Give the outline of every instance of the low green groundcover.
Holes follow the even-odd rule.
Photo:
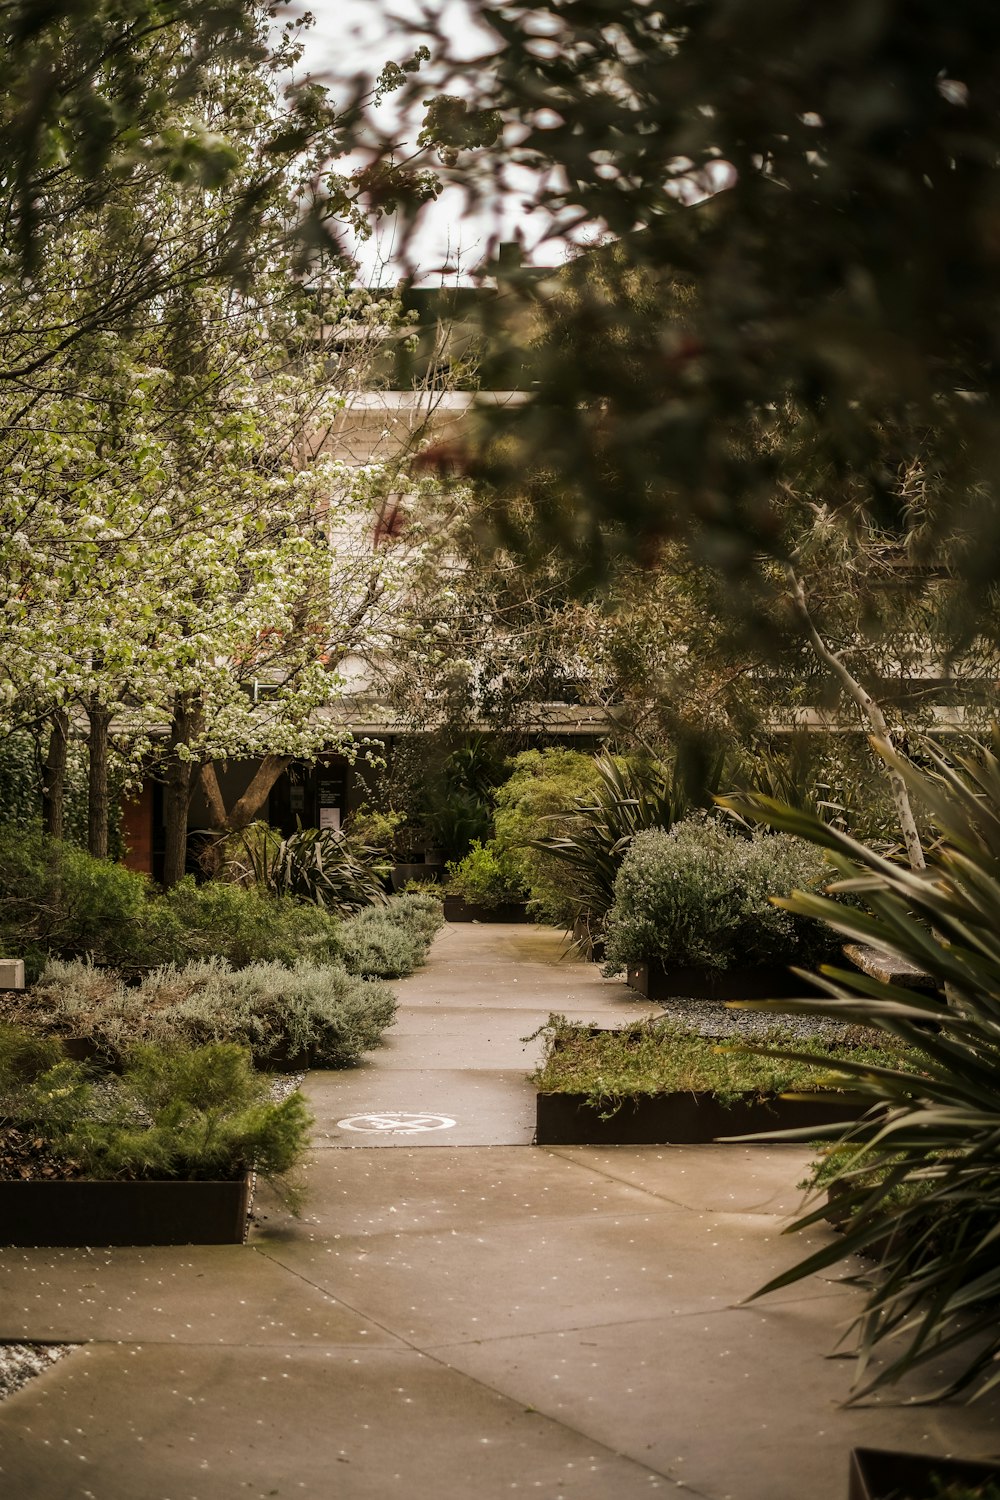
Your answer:
[[[845,1032],[840,1041],[797,1035],[776,1028],[755,1040],[753,1050],[736,1040],[714,1041],[672,1022],[653,1020],[610,1031],[569,1023],[563,1016],[553,1015],[540,1033],[546,1041],[542,1062],[529,1079],[540,1092],[583,1094],[591,1104],[613,1109],[630,1097],[677,1092],[710,1093],[725,1105],[747,1095],[762,1098],[784,1093],[851,1088],[851,1080],[835,1068],[838,1057],[875,1066],[898,1066],[904,1052],[913,1064],[914,1053],[906,1049],[891,1050],[884,1038],[857,1026]],[[759,1054],[757,1047],[803,1053],[809,1061]]]

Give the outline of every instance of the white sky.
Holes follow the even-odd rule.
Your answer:
[[[298,14],[308,8],[317,23],[304,36],[306,51],[300,71],[308,71],[330,87],[336,101],[339,82],[364,71],[374,76],[388,59],[400,61],[412,53],[419,40],[408,34],[407,21],[417,24],[424,6],[414,0],[297,0],[286,14]],[[508,239],[527,228],[516,194],[500,199],[473,220],[465,215],[463,194],[458,188],[446,188],[438,200],[424,210],[415,245],[421,271],[420,279],[430,283],[453,282],[483,261],[492,233]],[[474,25],[464,0],[428,0],[428,8],[439,16],[454,48],[475,57],[488,47],[489,34]],[[401,270],[393,252],[394,229],[390,218],[379,227],[373,240],[355,247],[367,279],[394,282]],[[394,121],[391,96],[383,108],[385,119]],[[419,128],[419,119],[410,126],[413,136]]]

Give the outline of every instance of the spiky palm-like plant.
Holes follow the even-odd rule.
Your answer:
[[[856,1322],[859,1362],[852,1400],[955,1351],[958,1369],[935,1398],[969,1390],[977,1395],[1000,1383],[1000,761],[989,751],[950,760],[931,746],[932,773],[921,772],[897,756],[891,759],[915,800],[922,803],[940,835],[925,871],[915,872],[882,856],[811,814],[750,793],[723,799],[726,806],[825,847],[836,876],[828,895],[797,893],[779,903],[794,912],[823,920],[845,937],[915,963],[939,981],[941,996],[923,995],[856,971],[827,966],[820,970],[824,998],[780,1003],[780,1009],[827,1015],[877,1029],[915,1048],[912,1068],[840,1064],[873,1106],[858,1125],[809,1132],[841,1144],[828,1161],[823,1181],[835,1183],[847,1233],[761,1288],[757,1297],[827,1268],[851,1251],[875,1251],[879,1269],[847,1278],[864,1289],[864,1304]],[[822,1207],[797,1220],[794,1230],[816,1223],[826,1212]],[[864,906],[841,904],[833,895],[852,891]]]
[[[578,881],[579,915],[589,917],[592,927],[598,929],[614,900],[614,885],[625,854],[637,832],[651,828],[668,828],[692,809],[696,801],[680,768],[654,763],[621,767],[609,753],[595,757],[601,784],[595,793],[575,798],[572,806],[557,815],[560,821],[573,820],[572,832],[532,839],[528,846],[551,855],[571,867]],[[721,759],[708,778],[710,790],[718,786],[722,765]]]

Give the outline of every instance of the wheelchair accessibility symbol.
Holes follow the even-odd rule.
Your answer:
[[[356,1132],[401,1135],[409,1135],[455,1127],[455,1119],[440,1114],[428,1113],[411,1113],[399,1111],[381,1111],[342,1119],[337,1122],[339,1128]]]

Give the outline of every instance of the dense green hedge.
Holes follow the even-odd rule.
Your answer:
[[[342,920],[321,906],[289,897],[273,896],[262,888],[217,880],[198,885],[190,876],[163,894],[147,878],[111,861],[94,859],[79,848],[47,839],[39,833],[10,827],[0,830],[0,952],[25,959],[29,980],[37,979],[49,958],[89,958],[96,964],[132,969],[218,958],[236,970],[255,963],[342,965],[351,973],[395,978],[409,973],[425,960],[427,948],[442,919],[439,899],[419,894],[392,897],[384,907],[365,909],[356,916]]]

